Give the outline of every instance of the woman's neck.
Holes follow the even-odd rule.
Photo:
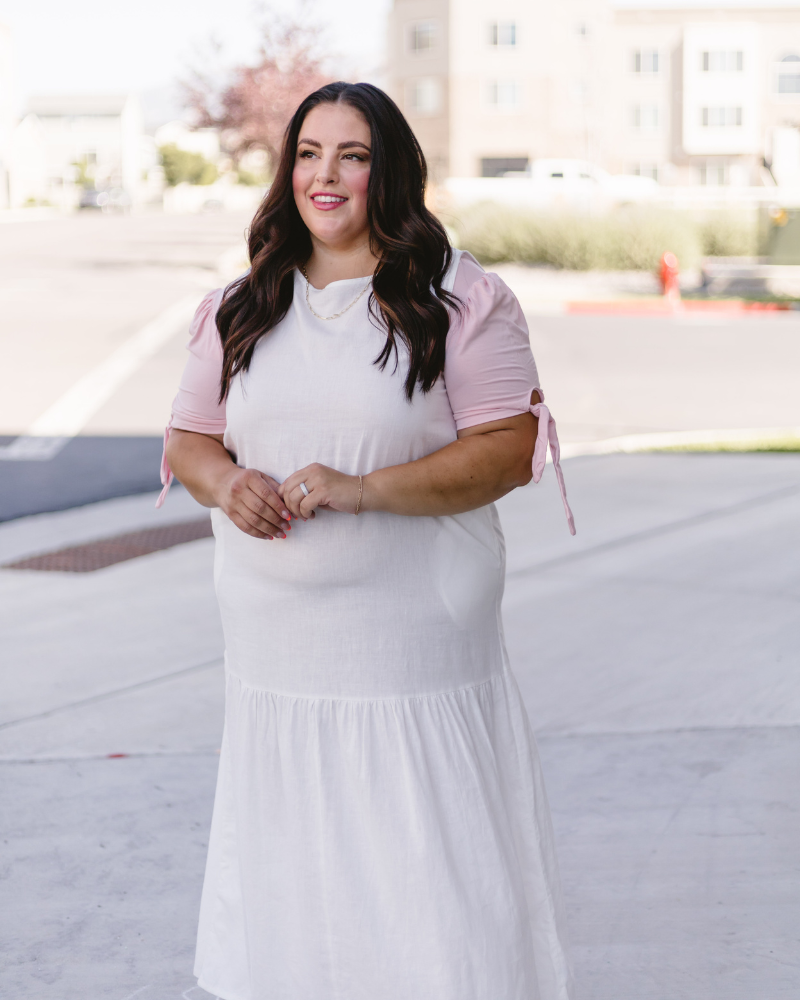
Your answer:
[[[371,252],[368,239],[345,248],[331,247],[312,239],[312,253],[305,266],[309,281],[316,288],[323,288],[333,281],[372,276],[379,260]]]

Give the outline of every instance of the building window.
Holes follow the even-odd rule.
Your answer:
[[[488,107],[501,112],[515,112],[519,106],[520,100],[520,89],[517,81],[512,79],[494,80],[489,82],[486,89],[486,96]]]
[[[635,105],[632,110],[632,124],[634,128],[645,131],[652,131],[659,128],[660,122],[659,109],[657,105],[647,104],[647,105]]]
[[[632,63],[634,73],[643,74],[657,75],[660,71],[660,55],[658,50],[651,49],[634,50]]]
[[[659,169],[657,164],[649,163],[638,163],[633,166],[631,171],[634,175],[647,178],[658,181],[659,179]]]
[[[433,21],[423,21],[414,23],[410,26],[409,37],[409,46],[412,52],[417,53],[423,53],[431,51],[435,47],[436,39],[436,23]]]
[[[481,159],[481,177],[501,177],[509,173],[518,173],[527,171],[529,164],[529,159],[526,157],[507,157],[503,158],[485,158]]]
[[[515,47],[517,44],[517,30],[515,22],[507,21],[492,22],[489,26],[489,45],[496,47]]]
[[[422,78],[411,82],[408,86],[408,97],[407,104],[411,111],[419,115],[435,115],[441,111],[441,88],[440,81],[435,78]]]
[[[778,94],[800,94],[800,56],[796,54],[791,54],[784,57],[778,64],[777,88]]]
[[[744,68],[744,53],[740,50],[708,50],[701,53],[701,67],[703,72],[722,73],[742,72]]]
[[[704,128],[724,128],[741,127],[743,123],[743,110],[741,106],[733,107],[710,106],[701,108],[701,123]]]
[[[727,166],[725,162],[719,162],[709,161],[699,167],[699,180],[702,185],[713,186],[722,186],[726,185],[728,179],[727,172]]]

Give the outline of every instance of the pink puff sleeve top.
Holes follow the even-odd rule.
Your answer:
[[[470,254],[459,254],[453,292],[464,304],[459,315],[454,315],[447,341],[444,381],[458,430],[531,411],[538,419],[538,432],[533,458],[533,480],[539,483],[544,469],[549,445],[570,532],[575,535],[574,519],[567,500],[555,424],[544,401],[525,319],[515,295],[495,273],[486,273]],[[223,434],[226,428],[225,405],[218,402],[223,352],[215,320],[224,290],[219,289],[204,296],[190,328],[189,357],[172,410],[172,417],[164,435],[165,450],[161,470],[163,489],[156,506],[162,505],[173,478],[166,460],[166,443],[172,428],[208,434]],[[537,390],[540,402],[531,404],[532,390]]]
[[[216,314],[221,302],[224,289],[217,289],[207,294],[200,303],[192,321],[187,348],[189,355],[177,394],[173,402],[171,418],[165,431],[161,467],[162,490],[155,507],[162,507],[174,477],[166,458],[166,448],[172,428],[207,434],[223,434],[226,428],[225,404],[219,402],[220,383],[223,357],[222,347],[216,324]]]
[[[531,411],[538,419],[538,431],[533,458],[533,481],[539,483],[544,469],[549,445],[570,533],[575,534],[574,518],[568,503],[560,459],[560,450],[555,424],[546,405],[530,343],[529,331],[519,303],[513,293],[497,274],[486,272],[469,253],[461,253],[453,291],[463,304],[462,314],[454,319],[448,336],[444,375],[446,387],[458,430]],[[538,392],[539,402],[532,405],[531,399],[534,388]]]

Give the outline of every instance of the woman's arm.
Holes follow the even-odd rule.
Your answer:
[[[256,470],[238,468],[223,444],[222,435],[203,434],[172,428],[166,451],[168,463],[175,475],[197,501],[205,507],[220,507],[236,526],[246,533],[258,538],[286,537],[285,533],[290,527],[287,506],[278,494],[279,484],[272,478]]]
[[[532,477],[531,466],[537,431],[537,420],[530,412],[460,430],[456,441],[421,459],[376,471],[363,476],[363,490],[360,511],[382,511],[409,516],[444,516],[475,509],[493,502],[517,487],[527,484]],[[354,514],[358,500],[359,477],[346,475],[315,463],[293,474],[281,485],[280,492],[293,516],[305,519],[312,517],[316,506]],[[305,496],[299,486],[304,482],[310,494]],[[534,390],[531,401],[539,402],[539,394]]]
[[[364,477],[361,510],[378,510],[413,516],[439,516],[459,513],[487,505],[530,481],[532,476],[532,457],[536,439],[537,421],[529,412],[517,416],[467,428],[458,432],[458,439],[435,453],[413,462],[380,470]]]

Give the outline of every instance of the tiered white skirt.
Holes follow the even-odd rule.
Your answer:
[[[514,677],[505,670],[482,683],[447,692],[414,697],[367,699],[293,697],[256,689],[229,672],[225,732],[201,912],[196,971],[201,987],[224,1000],[567,1000],[570,990],[550,816],[535,747]]]

